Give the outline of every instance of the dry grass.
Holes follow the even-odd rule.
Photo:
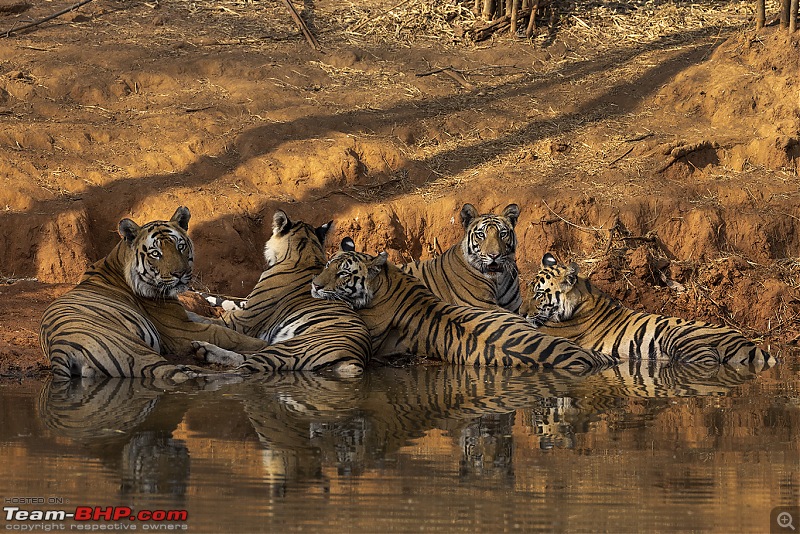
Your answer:
[[[562,36],[593,45],[600,50],[634,44],[644,44],[667,38],[680,40],[685,34],[712,33],[749,24],[754,18],[755,3],[750,0],[729,2],[718,0],[640,0],[596,1],[587,6],[585,2],[553,0],[548,10],[555,9],[556,31]],[[348,3],[335,2],[314,4],[310,10],[295,0],[294,5],[314,34],[320,39],[323,46],[326,39],[338,39],[342,36],[350,40],[398,44],[429,40],[447,44],[473,45],[472,31],[486,23],[472,11],[475,0],[385,0],[365,3],[352,1]],[[221,40],[239,44],[255,44],[267,41],[299,40],[303,39],[284,5],[279,2],[255,2],[251,0],[186,0],[173,3],[193,15],[214,17],[213,25]],[[543,45],[551,36],[541,31],[532,40],[532,44]],[[767,13],[778,13],[778,0],[767,0]],[[549,13],[540,13],[538,26],[546,26]],[[493,38],[511,38],[508,31],[496,34]]]
[[[710,33],[747,24],[754,17],[755,3],[750,0],[729,2],[717,0],[675,1],[634,0],[604,1],[593,2],[587,6],[585,2],[554,0],[549,8],[556,11],[557,31],[568,37],[605,48],[631,44],[643,44],[670,37],[679,38],[688,32]],[[430,0],[408,0],[379,6],[362,6],[355,3],[332,14],[351,36],[373,40],[410,41],[433,39],[446,42],[470,44],[471,31],[485,24],[471,9],[474,4],[473,0],[450,0],[434,2]],[[767,13],[778,12],[778,0],[768,0]],[[541,33],[534,40],[544,41],[548,37]],[[538,25],[545,25],[547,21],[542,19]]]

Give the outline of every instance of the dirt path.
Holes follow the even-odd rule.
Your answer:
[[[502,36],[479,43],[449,42],[440,38],[409,40],[404,32],[388,33],[389,15],[353,34],[344,30],[395,5],[377,0],[346,9],[333,0],[308,3],[306,15],[324,50],[312,52],[278,2],[270,6],[203,3],[136,3],[99,0],[33,31],[0,39],[0,256],[2,280],[37,279],[0,285],[0,374],[26,372],[44,363],[36,337],[38,319],[47,303],[71,286],[89,262],[106,253],[117,239],[115,228],[122,216],[144,221],[169,216],[180,203],[191,208],[199,286],[244,296],[258,277],[270,216],[277,207],[309,222],[337,221],[336,241],[349,234],[366,251],[389,250],[393,260],[427,257],[461,238],[457,213],[466,201],[488,212],[516,201],[521,207],[519,264],[527,280],[547,250],[579,263],[597,284],[635,308],[727,323],[774,344],[798,337],[797,252],[800,248],[797,163],[800,152],[800,55],[797,40],[770,26],[756,36],[744,14],[723,15],[693,27],[689,14],[675,11],[687,25],[673,32],[651,30],[661,12],[642,19],[644,6],[621,2],[620,12],[563,13],[558,31],[530,42]],[[56,11],[55,3],[40,3],[16,13],[0,9],[0,24],[3,28]],[[642,35],[612,33],[625,23],[642,25]],[[463,19],[445,22],[456,41]]]

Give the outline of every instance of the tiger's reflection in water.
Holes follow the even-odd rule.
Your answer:
[[[330,473],[356,477],[370,470],[396,467],[400,449],[435,431],[450,443],[459,474],[463,479],[490,478],[508,484],[514,481],[515,440],[524,437],[529,449],[531,440],[541,449],[575,448],[577,435],[592,431],[592,423],[612,411],[631,419],[630,402],[643,402],[647,418],[671,406],[671,397],[719,395],[754,377],[759,370],[741,371],[721,365],[661,364],[657,362],[632,362],[578,377],[568,371],[440,366],[371,369],[357,378],[339,378],[311,373],[289,373],[250,377],[238,383],[208,385],[200,392],[194,384],[157,388],[138,380],[112,379],[101,382],[77,381],[46,385],[40,400],[40,414],[50,431],[78,442],[120,475],[122,492],[184,494],[189,476],[192,441],[175,440],[172,433],[182,421],[190,432],[214,439],[215,455],[242,448],[242,440],[236,441],[213,424],[214,410],[242,407],[240,414],[226,413],[224,417],[248,422],[258,440],[261,473],[251,473],[270,495],[278,497],[294,486],[315,486],[327,491]]]
[[[122,495],[141,493],[156,493],[180,496],[185,494],[189,472],[189,454],[185,442],[173,438],[172,433],[183,418],[190,401],[186,395],[165,392],[164,387],[179,388],[163,382],[146,379],[107,378],[100,380],[75,378],[69,381],[51,381],[46,383],[39,398],[38,411],[45,426],[60,437],[66,437],[83,446],[108,469],[120,474],[120,491]]]

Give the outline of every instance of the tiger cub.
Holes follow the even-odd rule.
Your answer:
[[[593,286],[585,276],[579,274],[577,265],[573,263],[567,266],[558,264],[554,256],[548,253],[543,256],[541,268],[529,288],[530,298],[522,305],[521,314],[543,333],[569,339],[586,348],[619,358],[666,359],[683,362],[717,362],[737,366],[768,366],[774,364],[774,358],[744,337],[741,333],[728,327],[635,311],[626,308]]]
[[[424,261],[415,261],[398,267],[418,278],[436,295],[444,301],[452,304],[490,309],[500,308],[516,313],[522,303],[515,254],[517,241],[514,229],[520,213],[517,204],[508,204],[500,215],[480,214],[472,204],[466,203],[460,213],[461,222],[465,230],[465,234],[461,241],[451,247],[438,257]]]
[[[243,335],[221,326],[191,322],[176,296],[187,288],[192,276],[193,260],[193,244],[187,233],[190,213],[186,207],[179,207],[169,221],[153,221],[140,226],[127,217],[119,223],[118,229],[121,239],[109,254],[88,268],[78,285],[51,303],[44,313],[40,326],[40,343],[44,353],[50,359],[54,380],[65,380],[75,377],[145,377],[179,382],[200,373],[202,369],[169,364],[161,355],[166,353],[180,354],[190,351],[192,341],[200,340],[234,350],[258,350],[268,345],[265,341]]]
[[[273,217],[272,235],[265,245],[264,252],[267,267],[247,298],[247,306],[243,309],[234,309],[223,314],[216,322],[244,334],[260,338],[270,343],[270,349],[254,354],[242,355],[197,343],[198,355],[207,361],[237,367],[237,371],[248,373],[281,370],[318,370],[330,368],[341,375],[359,374],[369,361],[371,347],[369,331],[361,318],[342,302],[326,303],[313,298],[309,292],[311,278],[325,265],[324,243],[333,221],[316,228],[302,221],[291,221],[285,211],[277,210]]]
[[[314,297],[335,301],[343,301],[357,311],[369,328],[375,352],[389,338],[397,338],[401,346],[417,356],[427,357],[461,365],[520,367],[552,367],[584,372],[604,367],[617,362],[617,358],[587,351],[568,341],[537,333],[521,316],[507,312],[452,305],[444,302],[433,294],[418,280],[387,261],[385,251],[376,256],[351,251],[340,251],[311,282],[311,293]]]

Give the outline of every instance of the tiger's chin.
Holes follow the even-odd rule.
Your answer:
[[[325,300],[342,302],[350,308],[354,310],[358,310],[367,307],[370,303],[371,299],[367,297],[345,298],[342,297],[334,291],[328,291],[312,286],[311,293],[312,297]]]
[[[527,315],[524,317],[534,328],[538,328],[544,325],[546,321],[536,316]]]
[[[157,285],[143,284],[139,284],[135,287],[135,291],[139,296],[150,299],[176,299],[180,293],[186,292],[189,288],[188,284],[183,282],[171,283],[161,283]]]
[[[489,264],[484,264],[482,263],[476,267],[481,273],[489,277],[495,278],[501,276],[506,270],[506,263],[498,263],[494,262]]]

